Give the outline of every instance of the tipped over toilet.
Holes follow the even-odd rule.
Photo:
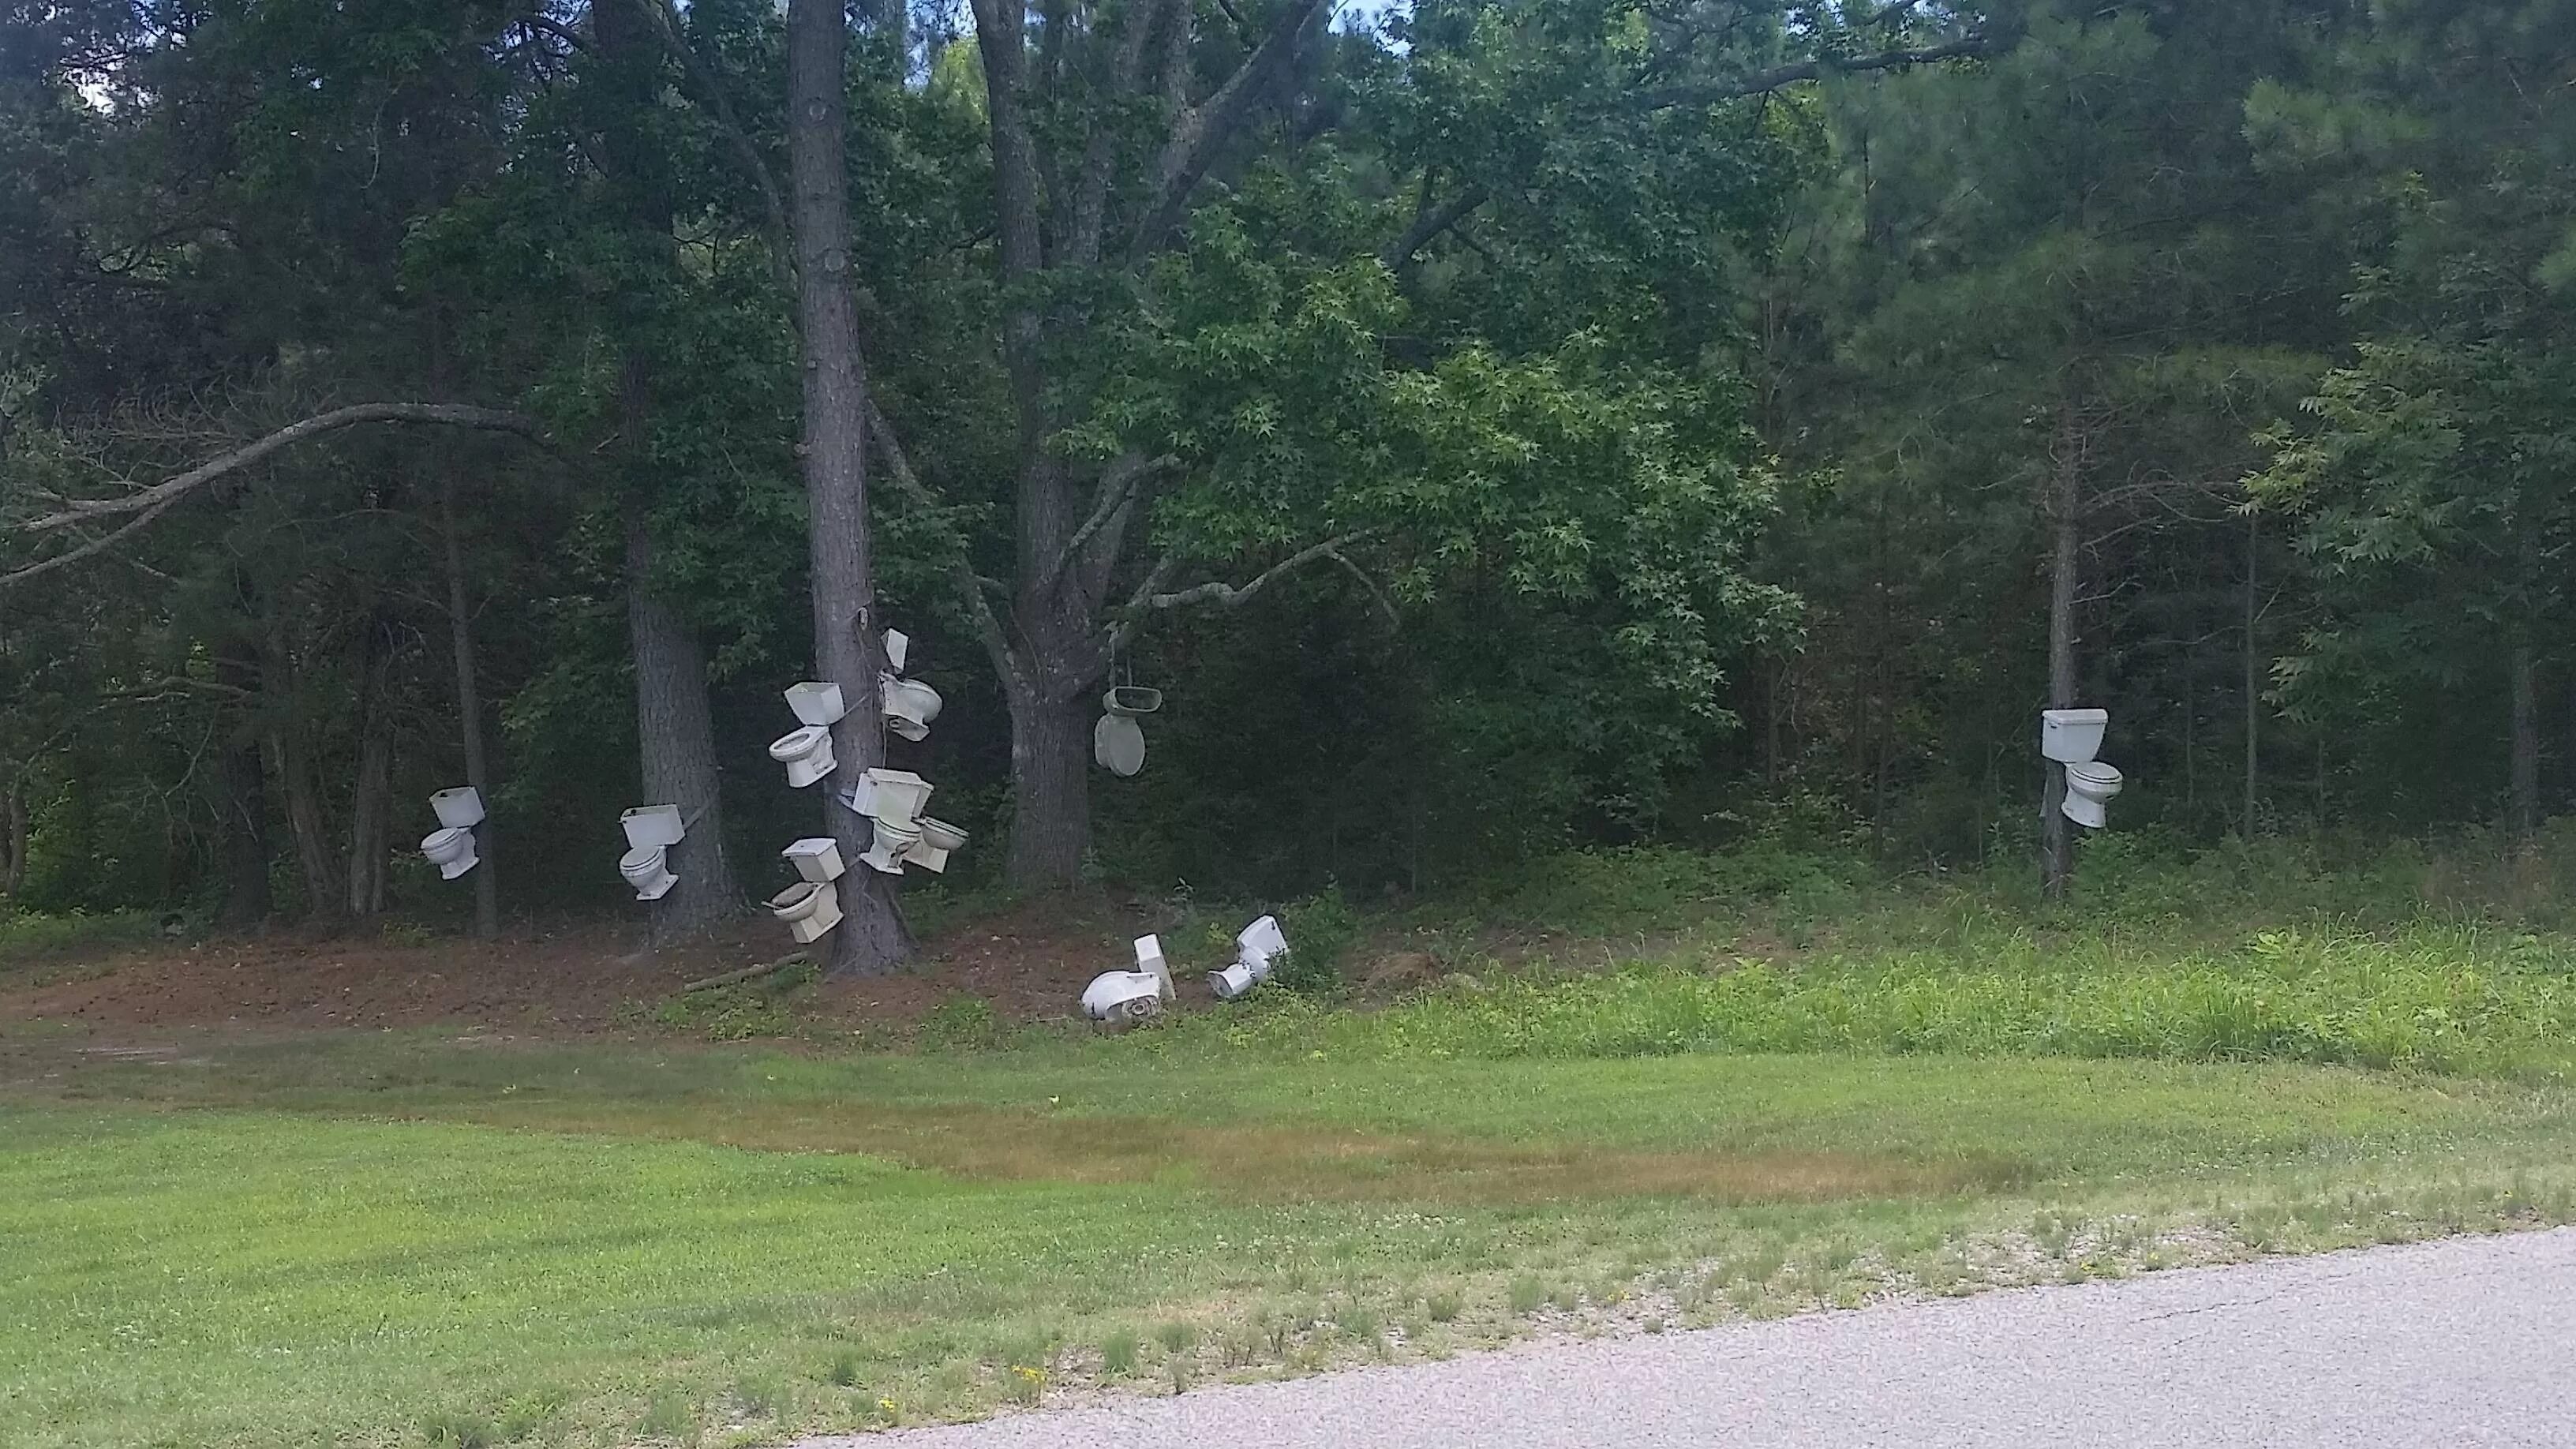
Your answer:
[[[442,879],[453,880],[473,869],[478,862],[474,837],[470,828],[450,826],[431,832],[421,843],[422,854],[439,869]]]
[[[667,845],[644,845],[632,848],[622,855],[619,864],[620,874],[641,901],[659,900],[677,883],[677,875],[669,869]]]
[[[810,944],[837,926],[842,918],[836,884],[800,879],[767,902],[775,918],[787,925],[798,944]]]
[[[930,724],[940,715],[944,701],[935,689],[922,681],[904,678],[887,671],[879,676],[881,711],[888,728],[905,739],[917,742],[927,738]]]
[[[768,748],[771,758],[785,766],[791,788],[805,788],[828,776],[836,766],[829,727],[808,724],[773,742]]]
[[[2095,830],[2107,826],[2107,802],[2122,789],[2123,777],[2115,767],[2099,762],[2073,762],[2065,765],[2065,791],[2060,813],[2079,824]]]

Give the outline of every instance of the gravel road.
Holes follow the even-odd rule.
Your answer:
[[[951,1427],[807,1441],[800,1449],[1586,1449],[1596,1446],[1906,1446],[1910,1449],[2263,1446],[2267,1449],[2576,1445],[2576,1228],[2153,1274],[2132,1280],[2027,1290],[1614,1341],[1539,1344],[1418,1366],[1368,1369]]]

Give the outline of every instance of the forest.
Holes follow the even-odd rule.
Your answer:
[[[857,872],[833,964],[866,973],[907,955],[906,894],[1103,882],[1231,897],[1405,899],[1574,846],[1794,840],[1912,869],[2043,868],[2043,707],[2102,707],[2125,786],[2109,829],[2184,845],[2298,834],[2534,840],[2576,794],[2576,0],[1418,0],[1374,10],[1303,0],[406,0],[8,0],[0,24],[0,887],[23,913],[155,911],[225,928],[646,913],[659,940],[739,915],[786,877],[778,850],[821,829],[858,854],[867,823],[828,795],[877,766],[918,773],[966,843],[943,874]],[[832,783],[795,789],[771,753],[800,680],[844,686]],[[418,849],[433,792],[471,784],[488,804],[479,870],[447,882]],[[628,900],[620,815],[666,803],[689,822],[667,895]],[[877,727],[888,628],[941,704],[925,740]],[[1160,691],[1132,777],[1095,764],[1095,723],[1112,688]]]

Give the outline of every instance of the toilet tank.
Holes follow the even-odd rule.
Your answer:
[[[2102,709],[2043,710],[2040,745],[2043,755],[2050,760],[2066,763],[2090,762],[2097,757],[2107,726],[2109,713]]]

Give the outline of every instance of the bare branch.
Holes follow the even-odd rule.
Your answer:
[[[1644,92],[1634,99],[1638,108],[1650,110],[1705,104],[1769,93],[1799,82],[1819,79],[1830,74],[1850,74],[1911,67],[1954,59],[1991,57],[2005,52],[2010,41],[1982,32],[1942,45],[1897,49],[1870,55],[1844,58],[1827,56],[1781,65],[1730,81],[1667,87]]]
[[[174,497],[146,510],[126,524],[80,546],[24,567],[0,575],[0,589],[71,564],[104,551],[122,539],[148,525],[179,500]]]
[[[1323,0],[1288,0],[1267,35],[1230,77],[1198,105],[1181,110],[1161,154],[1156,198],[1131,244],[1130,263],[1143,261],[1178,223],[1190,193],[1212,163],[1217,150],[1246,116],[1262,84],[1288,59],[1300,31],[1321,6]]]
[[[1369,574],[1338,549],[1328,549],[1326,557],[1346,570],[1352,575],[1384,614],[1390,626],[1400,626],[1401,618],[1396,606],[1392,600]]]
[[[368,422],[422,422],[512,432],[543,443],[546,433],[539,421],[525,414],[464,405],[420,403],[368,403],[347,406],[298,421],[164,482],[115,499],[68,501],[65,511],[40,517],[15,528],[20,533],[42,532],[105,517],[158,512],[209,481],[258,462],[297,443],[340,429]]]
[[[1166,609],[1213,601],[1230,608],[1239,607],[1253,598],[1277,578],[1300,567],[1318,560],[1338,560],[1338,549],[1367,535],[1363,533],[1350,533],[1310,546],[1273,565],[1246,584],[1238,586],[1219,581],[1206,582],[1175,592],[1150,592],[1144,598],[1145,608]]]

